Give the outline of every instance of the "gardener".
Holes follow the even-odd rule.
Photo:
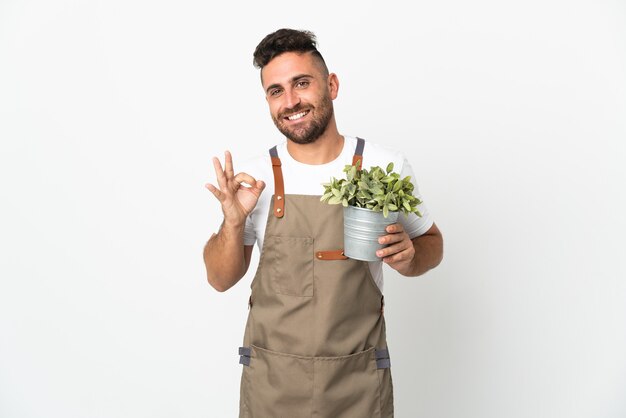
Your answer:
[[[311,32],[281,29],[265,37],[254,51],[254,64],[261,70],[261,81],[273,121],[286,140],[261,157],[251,160],[235,175],[231,155],[226,151],[224,167],[216,157],[213,161],[218,184],[206,186],[221,203],[224,219],[219,232],[210,238],[204,251],[208,282],[219,291],[225,291],[237,283],[247,271],[255,241],[261,249],[260,263],[252,283],[248,317],[243,344],[238,350],[243,367],[239,417],[393,417],[393,400],[389,354],[386,343],[382,288],[382,262],[406,276],[418,276],[438,265],[442,258],[442,236],[423,203],[418,207],[422,215],[399,216],[399,222],[387,227],[387,233],[379,242],[390,245],[378,252],[383,261],[367,262],[348,259],[342,254],[343,236],[342,206],[320,202],[321,184],[340,174],[346,164],[359,163],[363,166],[386,166],[391,161],[402,176],[414,177],[408,162],[401,154],[370,142],[339,134],[332,105],[340,87],[337,74],[329,73]]]

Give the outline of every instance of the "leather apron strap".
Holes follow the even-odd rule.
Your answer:
[[[271,159],[274,178],[275,189],[274,200],[274,215],[279,218],[282,218],[284,215],[284,182],[281,167],[281,162],[278,156],[277,151],[277,147],[275,146],[270,149],[270,153]]]
[[[353,160],[352,165],[356,166],[359,171],[362,167],[363,154],[364,144],[364,140],[361,138],[357,137],[357,144],[353,158]]]

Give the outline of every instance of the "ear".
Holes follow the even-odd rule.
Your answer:
[[[335,100],[338,95],[339,87],[339,81],[337,76],[335,73],[331,73],[328,77],[328,86],[331,100]]]

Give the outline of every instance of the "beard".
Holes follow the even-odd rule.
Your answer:
[[[329,95],[326,93],[321,99],[317,107],[305,105],[301,104],[291,109],[282,112],[277,118],[272,116],[273,121],[278,130],[290,140],[298,144],[307,144],[312,143],[318,139],[326,130],[333,114],[333,105]],[[307,109],[311,112],[315,110],[315,115],[312,120],[302,126],[294,127],[290,127],[285,124],[284,120],[285,114],[292,114]]]

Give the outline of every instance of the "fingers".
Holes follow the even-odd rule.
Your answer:
[[[408,235],[405,233],[397,233],[393,234],[389,234],[378,238],[378,243],[381,244],[386,244],[388,245],[403,241],[403,240],[408,239]]]
[[[225,161],[223,169],[220,161],[217,157],[213,157],[213,163],[220,187],[223,188],[228,181],[234,177],[232,157],[231,153],[229,151],[225,151]]]
[[[402,251],[386,256],[382,256],[382,261],[385,263],[390,265],[395,268],[397,266],[401,263],[412,262],[415,252],[412,246]]]
[[[218,158],[214,157],[212,159],[219,187],[223,190],[227,187],[227,181],[226,177],[222,168],[222,166]]]
[[[234,171],[233,167],[232,156],[230,152],[229,151],[225,151],[225,168],[224,172],[227,178],[229,179],[233,177],[234,175]]]
[[[386,228],[386,232],[391,233],[395,233],[404,232],[404,229],[402,224],[400,223],[397,223],[389,225]]]
[[[377,251],[376,254],[379,257],[388,257],[395,254],[399,253],[408,249],[412,249],[413,247],[412,243],[407,236],[407,240],[401,240],[393,244],[389,245],[384,248]]]
[[[257,182],[255,178],[254,178],[248,174],[243,172],[241,172],[234,176],[234,180],[239,183],[245,183],[251,186],[255,186],[256,182]]]
[[[209,183],[208,182],[205,186],[221,203],[224,199],[224,196],[222,192],[213,185]]]
[[[403,240],[408,239],[408,235],[404,231],[402,224],[397,223],[395,224],[391,224],[386,227],[386,232],[388,232],[388,235],[383,236],[378,239],[379,244],[392,244]]]
[[[390,246],[376,252],[377,256],[381,257],[383,262],[392,265],[399,263],[405,262],[409,262],[414,258],[415,250],[411,242],[408,243],[411,244],[407,246],[404,241]]]
[[[402,225],[398,223],[386,226],[386,230],[389,234],[381,237],[378,239],[378,243],[387,245],[388,246],[376,252],[377,256],[383,258],[385,262],[393,263],[407,259],[412,259],[414,250],[413,244],[408,235],[404,230]]]
[[[245,183],[251,186],[251,191],[254,191],[258,196],[263,191],[266,186],[265,182],[261,180],[257,180],[253,177],[246,173],[242,172],[237,174],[234,179],[238,184]]]

